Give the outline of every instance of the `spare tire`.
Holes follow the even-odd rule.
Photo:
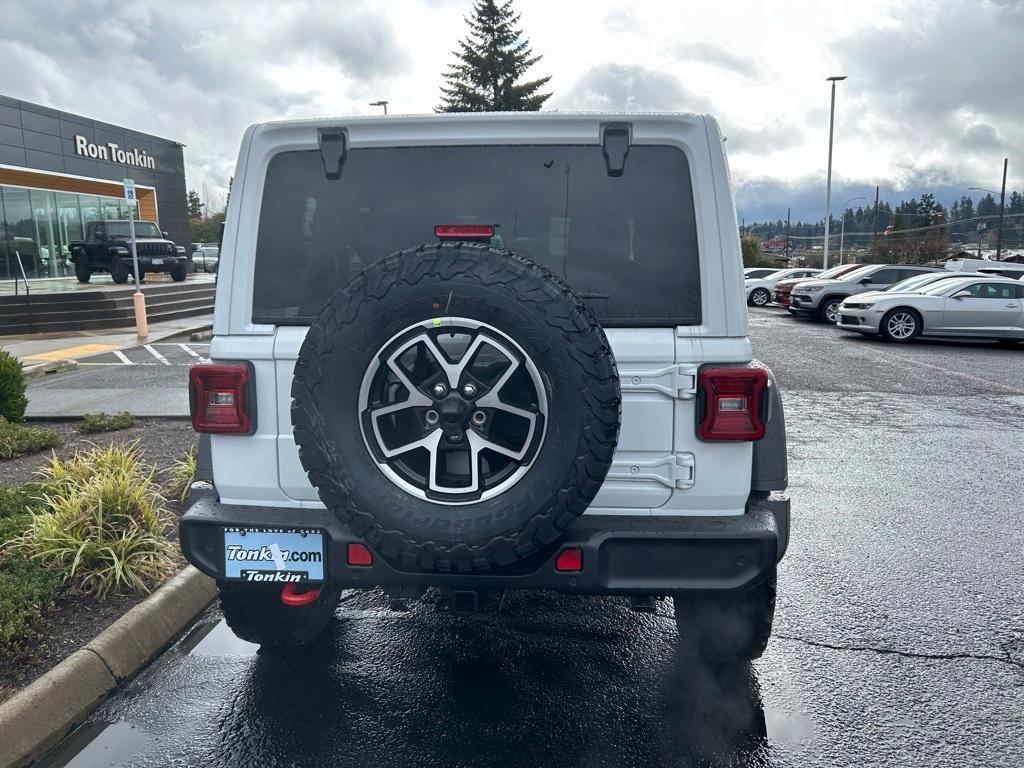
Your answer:
[[[292,419],[301,462],[325,506],[384,557],[405,568],[447,572],[493,571],[528,557],[555,543],[595,497],[611,464],[620,422],[620,394],[617,370],[607,338],[591,311],[561,280],[543,267],[509,252],[472,242],[425,245],[392,255],[364,269],[330,299],[309,330],[298,356],[292,388]]]

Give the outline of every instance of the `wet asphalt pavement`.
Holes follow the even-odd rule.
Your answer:
[[[426,600],[394,612],[380,593],[347,593],[325,640],[300,653],[267,653],[234,638],[214,607],[184,638],[101,707],[45,764],[80,766],[557,766],[1024,766],[1024,471],[1024,351],[977,344],[925,342],[904,348],[845,336],[835,328],[791,320],[779,309],[753,310],[750,328],[757,355],[773,367],[786,400],[794,526],[789,553],[780,568],[776,632],[765,656],[750,667],[718,669],[678,659],[670,604],[654,616],[632,613],[623,602],[531,593],[511,595],[501,615],[455,617],[434,611]]]

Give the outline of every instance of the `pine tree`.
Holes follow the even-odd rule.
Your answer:
[[[187,193],[187,216],[190,218],[198,218],[202,216],[202,204],[198,193],[193,190],[189,190]]]
[[[500,4],[494,0],[476,0],[470,17],[466,18],[470,31],[453,53],[457,60],[445,75],[439,112],[530,111],[538,111],[551,94],[539,92],[550,81],[550,76],[520,82],[525,72],[542,58],[533,54],[529,43],[517,26],[521,16],[512,10],[512,0]]]

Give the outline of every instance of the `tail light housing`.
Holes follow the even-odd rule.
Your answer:
[[[201,433],[228,434],[254,434],[256,427],[254,372],[251,363],[224,363],[192,366],[189,373],[190,409],[194,431]]]
[[[764,437],[769,411],[769,388],[767,370],[758,366],[733,366],[729,367],[702,367],[697,378],[701,407],[698,426],[698,436],[705,441],[755,441]]]

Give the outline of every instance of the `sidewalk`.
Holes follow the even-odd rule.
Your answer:
[[[142,343],[153,343],[166,338],[209,328],[213,321],[213,314],[158,322],[149,325],[149,335],[143,342],[137,338],[134,327],[96,331],[82,331],[54,334],[41,334],[0,337],[0,347],[24,362],[26,373],[30,374],[51,365],[135,346]]]

